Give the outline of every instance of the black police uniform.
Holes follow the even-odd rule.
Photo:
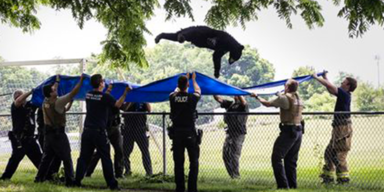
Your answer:
[[[11,110],[13,129],[9,133],[9,139],[10,139],[13,151],[1,179],[11,179],[17,168],[22,159],[27,155],[37,169],[41,160],[42,154],[39,146],[34,136],[35,128],[35,112],[37,108],[28,101],[24,106],[16,107],[14,103],[12,103]]]
[[[36,119],[38,127],[37,126],[38,136],[38,141],[42,150],[43,150],[44,153],[44,143],[45,135],[44,137],[45,132],[45,128],[44,121],[43,112],[42,108],[39,108],[37,112],[37,117]],[[47,180],[53,180],[53,175],[59,171],[61,165],[61,161],[59,157],[54,157],[51,164],[47,174],[45,178]]]
[[[115,105],[116,101],[111,95],[103,93],[96,91],[89,91],[86,96],[86,109],[87,107],[86,117],[84,125],[84,130],[82,134],[81,143],[81,147],[80,156],[78,160],[76,172],[76,184],[81,186],[81,182],[84,177],[90,161],[96,148],[101,157],[103,171],[104,177],[106,181],[108,186],[112,189],[118,188],[118,183],[114,175],[114,172],[112,162],[110,155],[110,149],[109,140],[107,134],[107,123],[110,110]]]
[[[197,181],[198,173],[199,161],[198,161],[200,152],[199,145],[197,139],[197,132],[195,127],[196,109],[197,104],[200,98],[200,94],[198,93],[191,94],[191,93],[180,92],[178,93],[172,93],[170,97],[171,119],[173,123],[172,129],[174,133],[173,140],[173,156],[175,164],[174,168],[176,188],[176,192],[185,192],[184,169],[184,159],[185,161],[184,153],[186,148],[188,153],[190,164],[189,169],[188,184],[188,192],[197,192]]]
[[[123,176],[123,144],[122,137],[120,129],[121,120],[120,117],[119,109],[115,107],[114,106],[111,110],[110,116],[108,122],[107,134],[115,153],[114,157],[114,161],[115,177],[118,178],[122,178]],[[87,170],[86,177],[90,177],[94,171],[101,157],[100,156],[98,152],[96,151],[93,156]]]
[[[153,174],[152,170],[152,166],[151,159],[149,151],[149,139],[146,133],[148,131],[147,122],[147,115],[137,115],[139,114],[132,115],[127,114],[123,115],[124,119],[123,139],[124,153],[124,165],[126,170],[126,174],[131,174],[131,167],[130,156],[133,150],[135,141],[138,146],[141,152],[142,156],[142,162],[144,166],[147,175],[151,175]],[[132,103],[126,111],[129,112],[148,112],[147,103]]]

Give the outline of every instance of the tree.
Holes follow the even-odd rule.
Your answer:
[[[28,91],[35,87],[46,79],[48,75],[38,71],[35,69],[30,69],[22,67],[16,66],[8,66],[4,67],[0,67],[0,96],[0,109],[0,113],[10,114],[10,108],[12,101],[13,103],[12,93],[15,91],[20,89],[24,91]],[[1,62],[1,57],[0,60]]]
[[[355,79],[359,82],[360,81],[359,77],[357,77],[354,75],[353,74],[342,71],[340,71],[334,82],[335,86],[340,86],[343,81],[344,81],[346,77],[351,77]]]
[[[313,101],[309,99],[315,94],[319,94],[319,95],[325,91],[325,88],[319,83],[315,80],[313,79],[309,81],[301,83],[298,90],[299,90],[299,94],[304,101],[308,104],[309,103]],[[301,67],[298,69],[294,71],[292,76],[294,77],[306,75],[311,75],[316,72],[314,68],[309,66],[305,66],[307,67]]]
[[[365,82],[361,82],[354,93],[355,97],[356,108],[361,111],[380,111],[384,110],[383,97],[384,99],[384,93],[383,89],[374,89],[374,87],[370,84]]]
[[[321,93],[314,93],[309,99],[306,103],[307,103],[305,106],[305,111],[310,112],[331,112],[334,110],[334,106],[336,101],[336,98],[331,96],[328,92],[323,92]]]
[[[145,52],[143,48],[146,44],[144,37],[144,33],[151,33],[146,27],[145,22],[153,17],[155,8],[159,6],[158,0],[89,0],[85,1],[75,0],[2,0],[0,3],[0,18],[1,22],[20,28],[25,32],[30,32],[40,28],[41,24],[36,15],[38,5],[49,6],[57,10],[70,9],[74,18],[81,29],[87,20],[93,18],[104,25],[108,30],[107,39],[102,42],[103,46],[103,51],[99,58],[116,67],[129,67],[130,64],[134,63],[142,67],[148,66],[148,62],[145,56]],[[208,25],[218,29],[223,29],[227,26],[240,24],[244,29],[246,22],[258,19],[258,12],[264,9],[274,8],[280,18],[285,20],[288,28],[292,28],[291,16],[299,13],[310,29],[316,26],[323,27],[324,19],[321,13],[321,5],[315,0],[210,0],[211,6],[206,15],[205,20]],[[342,6],[337,16],[347,19],[349,23],[348,27],[350,37],[358,37],[365,33],[371,25],[376,25],[383,26],[384,20],[384,2],[381,0],[345,0],[343,5],[340,0],[332,0],[336,6]],[[167,20],[177,17],[182,17],[187,16],[193,20],[193,10],[190,4],[191,0],[165,0],[163,7],[167,13]]]
[[[230,65],[223,59],[222,62],[222,73],[225,79],[228,79],[228,83],[236,86],[243,87],[253,86],[272,81],[274,79],[275,71],[272,64],[268,60],[262,59],[256,49],[253,49],[248,46],[247,45],[243,52],[242,56],[240,60],[234,64]]]
[[[196,71],[209,75],[213,74],[212,59],[212,51],[195,47],[189,44],[180,44],[165,42],[153,48],[146,49],[146,53],[148,60],[151,64],[151,67],[145,69],[134,67],[129,70],[123,72],[129,81],[143,85],[161,79],[180,73],[190,71]],[[221,80],[238,87],[244,87],[272,81],[274,78],[275,70],[272,64],[266,60],[261,58],[256,49],[248,47],[243,51],[243,57],[231,66],[227,63],[223,64]],[[203,97],[201,102],[199,102],[199,111],[210,111],[219,105],[211,97]],[[169,103],[162,103],[156,105],[153,110],[160,111],[169,111]],[[260,105],[254,99],[250,99],[251,108]]]

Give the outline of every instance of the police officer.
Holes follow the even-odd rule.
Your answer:
[[[114,149],[114,161],[115,177],[118,178],[123,178],[123,143],[122,136],[120,128],[121,120],[120,115],[120,111],[117,107],[112,107],[109,115],[108,122],[107,133],[111,144]],[[90,163],[86,173],[86,177],[90,177],[94,171],[100,159],[100,154],[96,151],[93,156]],[[107,90],[106,93],[110,93],[112,89],[112,85],[109,85]]]
[[[332,125],[333,126],[332,135],[330,142],[326,148],[324,156],[325,160],[325,164],[323,168],[323,172],[320,176],[325,184],[332,183],[334,182],[334,176],[335,170],[337,177],[337,183],[341,184],[350,183],[349,171],[347,161],[347,155],[351,148],[352,131],[352,123],[350,118],[350,114],[335,114]],[[335,112],[350,112],[351,100],[351,93],[356,89],[357,85],[356,79],[350,77],[346,77],[339,88],[338,88],[330,82],[327,77],[327,73],[324,73],[323,78],[319,78],[315,73],[313,76],[314,78],[327,88],[328,92],[333,95],[337,97],[335,108]]]
[[[271,101],[267,101],[259,97],[253,93],[252,96],[256,98],[261,104],[267,107],[280,107],[280,121],[281,119],[280,128],[281,132],[274,144],[272,156],[272,165],[277,186],[278,189],[293,189],[297,188],[297,180],[296,171],[298,156],[301,144],[303,131],[302,120],[303,103],[297,94],[298,82],[292,79],[286,81],[284,94],[279,94],[277,99]]]
[[[110,94],[101,92],[104,90],[105,84],[104,80],[100,74],[95,74],[90,78],[90,83],[93,88],[94,89],[86,94],[86,108],[87,110],[84,125],[84,130],[81,139],[81,148],[76,170],[76,185],[81,187],[81,182],[84,177],[90,161],[94,152],[95,148],[101,157],[103,172],[106,181],[109,188],[113,190],[119,189],[118,187],[118,183],[115,177],[112,162],[110,155],[110,147],[106,129],[107,129],[107,123],[111,107],[120,108],[130,88],[128,85],[122,95],[117,102]]]
[[[148,133],[149,133],[147,122],[147,115],[143,114],[123,114],[124,120],[123,138],[124,154],[124,163],[126,171],[125,174],[130,176],[131,172],[131,167],[130,156],[133,150],[135,141],[138,146],[141,152],[142,156],[142,162],[144,166],[147,176],[153,175],[152,168],[151,159],[149,151],[149,137]],[[127,103],[123,105],[123,110],[126,112],[151,112],[151,107],[149,103]]]
[[[38,127],[37,126],[38,134],[38,141],[40,146],[44,153],[44,147],[45,133],[45,129],[43,111],[41,107],[38,110],[37,114],[37,118],[36,120]],[[59,171],[61,165],[61,161],[60,158],[56,156],[54,159],[53,159],[48,172],[45,179],[48,180],[54,180],[53,175]]]
[[[19,90],[15,91],[13,95],[14,101],[11,106],[11,112],[13,129],[8,134],[12,147],[12,154],[9,160],[5,170],[3,174],[0,179],[4,180],[8,180],[12,177],[16,170],[19,164],[26,154],[37,169],[41,160],[42,154],[39,146],[34,136],[35,128],[35,112],[37,108],[36,106],[32,105],[31,101],[26,101],[27,97],[31,95],[32,91],[25,93]]]
[[[198,160],[200,151],[197,139],[197,131],[195,127],[196,107],[201,95],[201,91],[199,86],[196,81],[196,74],[193,73],[192,77],[194,93],[188,93],[189,81],[189,74],[186,76],[183,75],[178,78],[178,83],[176,91],[171,93],[169,98],[170,102],[172,126],[170,135],[173,140],[173,148],[174,168],[176,188],[176,192],[185,192],[184,169],[184,164],[185,156],[184,158],[185,149],[187,149],[190,163],[188,181],[188,192],[197,192],[197,186],[198,168],[199,164]]]
[[[83,75],[81,76],[79,81],[72,91],[64,96],[58,97],[57,90],[59,85],[60,79],[58,74],[56,80],[54,84],[45,85],[43,88],[43,92],[45,99],[42,106],[44,118],[45,128],[45,135],[44,152],[42,160],[37,174],[34,182],[41,182],[45,181],[50,166],[56,156],[63,161],[66,183],[67,186],[72,186],[74,183],[74,175],[70,144],[67,136],[65,132],[66,118],[66,113],[70,108],[73,99],[79,91],[82,85],[83,81]]]
[[[239,161],[244,140],[245,140],[245,136],[247,132],[246,129],[246,125],[248,117],[247,115],[236,114],[236,115],[224,115],[224,121],[227,125],[226,133],[226,137],[223,148],[223,158],[227,172],[232,179],[240,178],[239,167]],[[234,101],[226,100],[219,96],[214,95],[214,99],[220,103],[221,107],[226,109],[227,112],[245,112],[243,113],[249,112],[248,104],[243,96],[235,96]]]

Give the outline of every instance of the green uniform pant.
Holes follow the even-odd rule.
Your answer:
[[[332,132],[332,137],[325,151],[325,155],[324,156],[325,160],[325,164],[323,168],[323,174],[332,178],[335,171],[336,171],[337,178],[349,178],[349,174],[347,160],[347,155],[351,148],[352,130],[351,123],[343,125],[334,125]]]

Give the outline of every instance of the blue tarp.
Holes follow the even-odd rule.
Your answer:
[[[160,102],[168,100],[169,96],[175,89],[177,85],[178,78],[180,75],[184,75],[187,73],[182,73],[171,77],[151,83],[133,90],[127,95],[127,101],[138,102]],[[201,89],[202,95],[248,95],[249,93],[241,89],[217,80],[203,74],[196,72],[196,80]],[[190,85],[189,92],[192,93],[194,92],[192,81],[190,78]]]
[[[243,90],[251,92],[254,92],[260,95],[270,95],[275,94],[275,93],[284,91],[284,86],[288,79],[284,79],[279,81],[271,82],[259,85],[248,87],[241,88],[243,89]],[[308,75],[304,76],[301,76],[292,78],[294,79],[300,83],[308,81],[312,79],[313,79],[312,75]],[[320,72],[322,73],[317,73],[318,76],[320,76],[324,75],[325,72]]]
[[[177,85],[177,80],[180,75],[184,75],[187,73],[183,73],[142,86],[128,82],[106,80],[106,88],[111,83],[113,83],[113,88],[111,94],[117,100],[123,93],[125,88],[128,84],[132,86],[133,90],[128,93],[125,101],[130,102],[160,102],[168,100],[169,94],[174,91]],[[196,73],[196,78],[197,82],[201,88],[203,95],[212,95],[216,94],[221,95],[247,95],[249,93],[238,88],[216,80],[200,73]],[[79,76],[68,76],[60,75],[61,80],[58,89],[58,95],[61,96],[70,92],[76,85],[80,78]],[[52,76],[38,86],[34,91],[32,97],[32,103],[40,107],[44,99],[42,91],[43,86],[54,83],[56,76]],[[90,76],[85,74],[85,78],[81,89],[74,99],[77,100],[84,100],[86,93],[93,89],[90,85]],[[192,80],[190,80],[191,87],[188,92],[193,92]]]
[[[174,91],[177,85],[177,80],[180,75],[184,75],[187,73],[182,73],[171,77],[150,83],[146,85],[142,86],[128,82],[108,80],[106,80],[106,87],[104,92],[110,83],[113,83],[113,88],[111,94],[117,100],[123,93],[126,86],[129,85],[134,89],[128,93],[125,102],[158,102],[167,101],[170,93]],[[284,90],[284,85],[287,80],[283,80],[241,89],[212,78],[203,74],[196,72],[196,80],[201,88],[202,95],[227,95],[231,96],[238,95],[249,95],[251,91],[263,95],[268,94],[274,94],[278,91]],[[60,75],[61,80],[58,89],[58,95],[61,96],[70,92],[75,86],[79,80],[80,76],[68,76]],[[32,97],[32,103],[38,106],[41,106],[43,99],[42,87],[48,84],[54,83],[56,76],[52,76],[38,86],[34,91]],[[90,76],[85,74],[85,78],[81,89],[74,99],[77,100],[84,100],[86,93],[93,89],[90,85]],[[312,79],[310,75],[293,78],[300,82],[303,82]],[[190,87],[189,92],[193,92],[192,80],[190,78]],[[319,73],[321,76],[323,73]]]
[[[62,96],[70,92],[76,85],[80,81],[80,76],[70,76],[60,75],[60,81],[58,89],[58,96]],[[33,104],[37,106],[41,106],[44,99],[43,88],[46,85],[55,83],[56,76],[52,76],[46,80],[34,89],[31,100]],[[108,78],[105,82],[106,85],[104,91],[105,91],[110,83],[113,83],[113,88],[111,93],[116,99],[123,94],[125,87],[129,84],[132,88],[136,88],[140,86],[140,85],[135,84],[128,82],[108,80]],[[90,76],[84,73],[84,79],[83,84],[79,92],[74,99],[77,100],[84,100],[86,93],[92,90],[90,83]]]

